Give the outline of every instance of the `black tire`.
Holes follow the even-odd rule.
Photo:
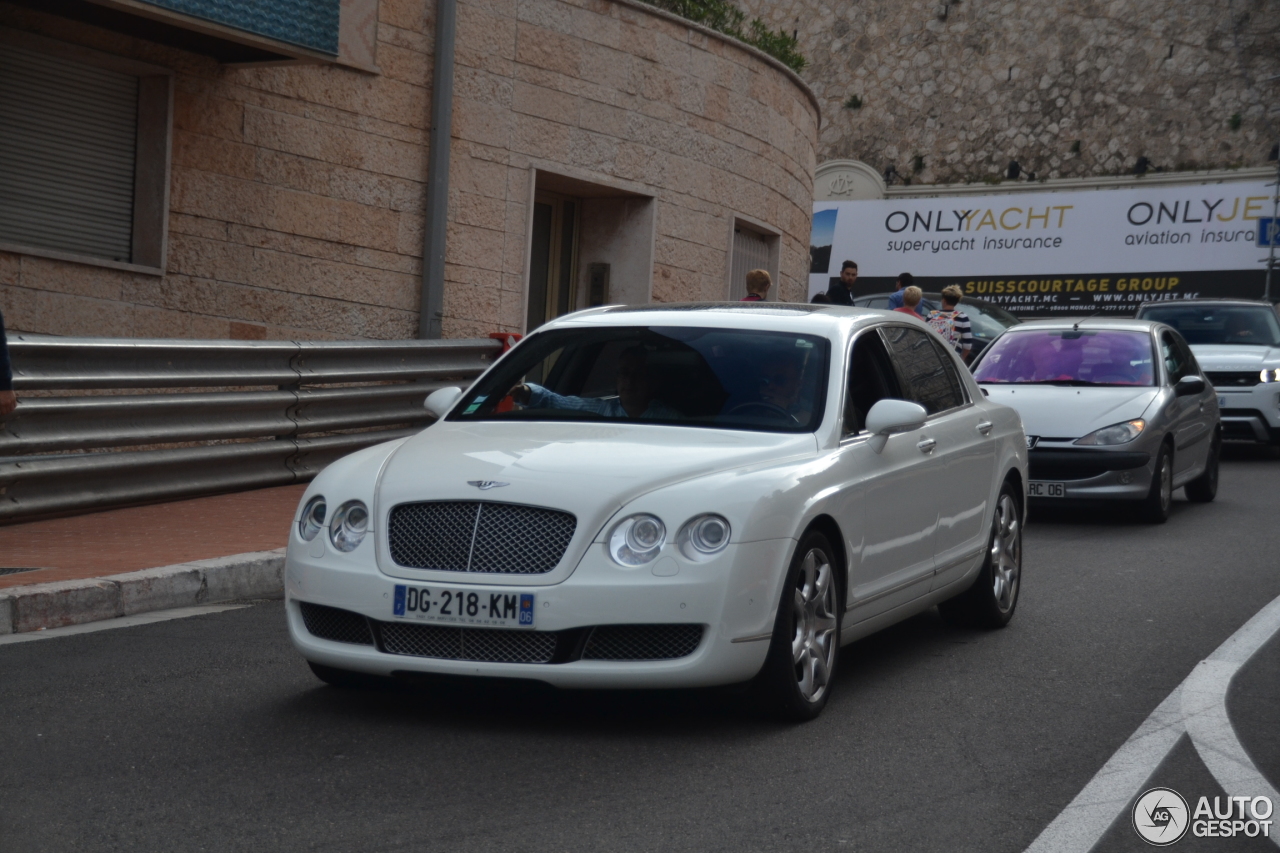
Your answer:
[[[1150,489],[1147,497],[1140,502],[1139,515],[1145,521],[1152,524],[1164,524],[1168,519],[1172,504],[1173,456],[1167,444],[1164,444],[1157,455]]]
[[[753,685],[759,700],[770,715],[790,721],[801,722],[815,719],[827,704],[839,659],[839,639],[843,602],[833,550],[827,538],[816,530],[803,536],[787,571],[768,656]]]
[[[340,669],[308,661],[309,666],[315,676],[332,687],[349,690],[383,689],[391,683],[390,679],[367,674]]]
[[[1211,444],[1205,469],[1199,477],[1185,484],[1184,492],[1189,501],[1206,503],[1214,500],[1218,489],[1221,447],[1221,431],[1215,431]]]
[[[1013,616],[1019,596],[1022,564],[1022,531],[1024,515],[1020,492],[1011,482],[1005,481],[998,496],[985,561],[973,584],[964,592],[939,605],[939,611],[945,621],[955,626],[993,629],[1005,627]]]

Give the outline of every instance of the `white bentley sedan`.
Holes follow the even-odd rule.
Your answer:
[[[440,419],[415,436],[359,451],[329,466],[306,490],[290,537],[286,565],[287,614],[291,639],[321,679],[346,687],[376,676],[428,673],[532,679],[575,688],[706,686],[750,681],[773,711],[796,720],[816,716],[827,701],[841,646],[937,604],[950,621],[994,627],[1008,623],[1018,599],[1027,459],[1026,440],[1016,411],[986,399],[963,365],[923,323],[900,314],[833,306],[733,303],[588,309],[545,325],[503,356],[469,390],[437,390],[426,404]]]

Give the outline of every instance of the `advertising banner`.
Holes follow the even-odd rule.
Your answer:
[[[927,293],[958,283],[966,295],[994,302],[1016,314],[1027,316],[1090,314],[1131,315],[1142,302],[1200,297],[1262,298],[1270,220],[1272,213],[1271,187],[1262,181],[1232,183],[1125,189],[815,203],[811,247],[810,297],[838,282],[843,261],[852,259],[860,268],[854,296],[894,290],[897,274],[909,271]]]

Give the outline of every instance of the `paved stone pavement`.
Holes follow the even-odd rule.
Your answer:
[[[117,509],[63,518],[22,523],[0,528],[0,569],[37,567],[36,571],[0,574],[0,589],[47,582],[101,577],[121,573],[243,553],[273,550],[286,545],[289,524],[306,485],[294,485],[145,506]]]

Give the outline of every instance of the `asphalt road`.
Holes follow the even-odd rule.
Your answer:
[[[1219,501],[1206,506],[1177,502],[1169,524],[1153,528],[1107,513],[1035,514],[1026,534],[1023,597],[1010,628],[991,633],[952,630],[930,612],[849,647],[830,705],[817,722],[793,727],[760,720],[735,693],[557,693],[523,687],[435,684],[414,690],[354,693],[321,686],[289,646],[278,601],[213,615],[0,647],[0,851],[263,851],[669,851],[1022,850],[1064,808],[1162,700],[1213,650],[1280,592],[1280,457],[1236,451],[1224,465]],[[1227,704],[1241,739],[1272,784],[1280,780],[1280,644],[1274,640],[1241,671]],[[1185,740],[1152,777],[1192,795],[1222,793]],[[1185,838],[1179,850],[1275,850],[1273,842]],[[1099,850],[1146,850],[1125,816],[1102,839]]]

